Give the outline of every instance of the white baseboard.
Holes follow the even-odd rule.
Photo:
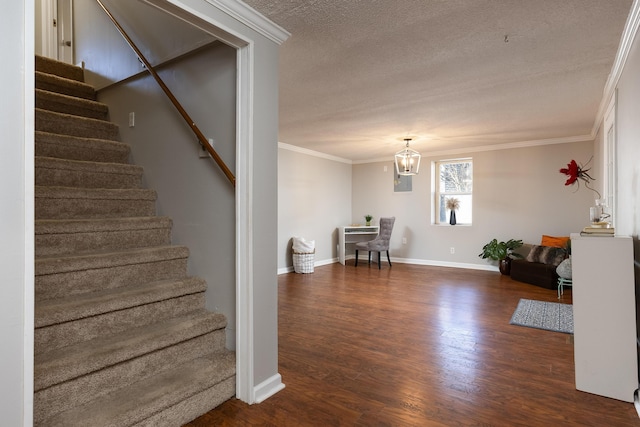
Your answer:
[[[254,387],[254,403],[258,404],[262,402],[278,392],[285,388],[285,386],[282,382],[281,376],[280,374],[276,374]]]
[[[451,262],[432,260],[397,258],[392,257],[391,259],[392,263],[399,263],[421,265],[445,267],[491,271],[499,271],[497,266],[485,264],[461,263]],[[337,258],[314,262],[314,266],[320,266],[339,262]],[[294,270],[293,266],[278,269],[277,274],[279,275],[293,272]],[[347,259],[354,259],[353,255],[345,257]]]
[[[392,262],[420,265],[447,267],[466,269],[482,270],[487,271],[499,271],[498,267],[493,265],[489,265],[468,263],[461,263],[433,260],[412,259],[400,258],[395,258],[391,257]]]
[[[314,267],[332,264],[338,262],[338,258],[332,258],[334,259],[329,259],[318,261],[314,261]],[[287,266],[289,267],[279,268],[277,271],[277,275],[285,274],[293,272],[294,270],[293,266]]]

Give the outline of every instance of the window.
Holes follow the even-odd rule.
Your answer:
[[[446,199],[454,198],[458,200],[459,204],[459,208],[456,212],[456,219],[458,224],[472,224],[472,198],[473,176],[473,163],[471,159],[461,159],[457,160],[438,161],[434,163],[435,202],[434,200],[435,224],[445,224],[449,222]]]

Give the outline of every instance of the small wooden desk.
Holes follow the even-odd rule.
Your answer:
[[[372,240],[379,234],[379,226],[343,226],[339,228],[339,249],[338,247],[339,262],[344,265],[345,261],[346,245],[359,242]]]

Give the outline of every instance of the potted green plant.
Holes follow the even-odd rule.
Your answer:
[[[523,245],[522,240],[511,239],[505,242],[504,241],[498,242],[496,238],[490,241],[490,242],[483,246],[482,251],[478,256],[484,259],[488,258],[494,260],[499,261],[499,269],[502,274],[508,275],[510,272],[511,259],[515,258],[521,258],[523,256],[513,251]]]
[[[373,218],[373,216],[369,214],[367,214],[366,216],[365,214],[366,225],[369,226],[371,225],[371,221]]]

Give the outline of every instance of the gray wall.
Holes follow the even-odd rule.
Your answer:
[[[496,270],[495,263],[477,257],[483,245],[495,237],[501,240],[515,238],[530,243],[539,243],[542,234],[567,236],[587,225],[589,209],[596,194],[584,187],[564,187],[565,177],[558,171],[572,159],[585,164],[593,154],[593,140],[579,143],[547,145],[437,157],[423,156],[420,175],[412,177],[412,192],[393,192],[394,169],[393,161],[351,165],[351,189],[346,188],[347,180],[335,182],[350,174],[346,164],[280,149],[279,161],[279,188],[280,230],[278,244],[280,273],[292,265],[289,252],[291,236],[300,234],[322,243],[317,247],[316,264],[337,256],[335,230],[337,226],[364,222],[364,215],[370,212],[374,217],[373,223],[377,224],[380,217],[395,216],[396,220],[392,236],[390,255],[398,261],[403,262]],[[474,158],[474,200],[472,225],[432,225],[432,182],[431,161],[466,157]],[[301,171],[297,178],[284,171]],[[326,246],[330,241],[331,251],[328,256]],[[351,209],[347,209],[349,196],[351,194]],[[453,246],[455,254],[449,253]]]
[[[567,236],[587,225],[589,208],[595,198],[594,193],[582,186],[579,190],[564,186],[565,177],[558,172],[572,159],[586,163],[593,154],[593,142],[561,144],[433,157],[423,155],[420,174],[412,178],[412,192],[393,192],[394,162],[354,165],[353,176],[353,213],[355,221],[369,211],[374,217],[395,216],[396,220],[391,242],[391,256],[408,262],[478,268],[496,267],[494,263],[483,260],[477,256],[483,245],[493,238],[500,240],[521,239],[529,243],[539,243],[542,234]],[[473,225],[434,225],[432,221],[433,196],[431,162],[438,160],[469,157],[473,159]],[[402,245],[403,236],[408,241]]]
[[[111,120],[119,125],[122,140],[131,146],[133,163],[145,166],[144,178],[145,186],[158,192],[157,210],[159,215],[169,216],[173,219],[172,242],[189,246],[189,273],[206,279],[209,286],[206,294],[207,308],[225,314],[228,320],[227,335],[227,346],[235,350],[235,221],[234,190],[211,158],[199,158],[200,147],[192,132],[149,75],[145,73],[99,92],[99,101],[109,104]],[[158,69],[159,74],[193,119],[205,136],[213,138],[216,150],[231,170],[235,170],[235,108],[236,50],[220,43],[216,43]],[[128,127],[129,112],[135,112],[135,127]]]
[[[351,169],[350,163],[333,160],[302,152],[292,150],[292,147],[281,144],[278,155],[278,273],[293,271],[291,247],[293,237],[297,236],[316,241],[315,265],[320,265],[337,261],[338,226],[350,224],[352,196]]]
[[[146,72],[140,61],[121,35],[116,30],[107,16],[95,1],[74,1],[75,26],[74,55],[76,64],[84,63],[86,68],[85,80],[98,89],[106,87],[134,75]],[[205,45],[214,41],[214,37],[147,4],[137,1],[105,0],[102,2],[116,18],[150,63],[155,66]],[[98,37],[101,49],[96,49],[95,42]]]

